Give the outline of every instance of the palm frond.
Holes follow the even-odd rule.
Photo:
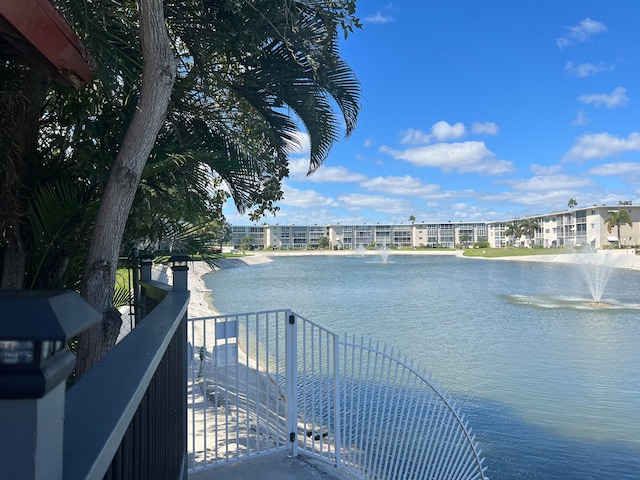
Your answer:
[[[28,263],[28,280],[31,288],[48,288],[61,287],[70,288],[78,282],[82,271],[82,244],[79,239],[88,238],[89,232],[88,225],[95,207],[82,201],[77,187],[71,181],[62,179],[42,186],[34,192],[30,201],[27,214],[33,236],[33,248]]]

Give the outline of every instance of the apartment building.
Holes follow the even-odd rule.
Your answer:
[[[535,245],[547,248],[586,246],[594,248],[625,247],[637,246],[640,242],[640,206],[633,206],[628,200],[613,206],[598,205],[552,212],[548,214],[531,216],[506,221],[492,222],[487,222],[487,237],[489,244],[493,247],[501,247],[510,245],[521,246],[531,246]],[[540,229],[531,239],[524,235],[518,238],[512,238],[504,233],[512,222],[517,222],[524,220],[535,220]],[[618,212],[623,209],[627,211],[632,221],[632,225],[620,225],[620,238],[618,238],[618,230],[616,225],[609,231],[607,221],[614,212]]]
[[[526,247],[537,246],[547,248],[589,246],[594,248],[623,247],[634,247],[640,244],[640,206],[635,206],[629,201],[623,201],[614,206],[595,205],[500,221],[469,223],[459,222],[396,224],[375,224],[308,226],[290,225],[232,226],[232,243],[238,248],[242,243],[243,238],[251,237],[254,248],[261,249],[295,250],[314,249],[318,248],[320,238],[327,237],[331,248],[343,250],[354,250],[374,245],[379,248],[386,246],[396,248],[433,248],[437,247],[454,248],[462,245],[469,246],[478,241],[487,241],[493,247],[515,246]],[[524,220],[534,220],[540,228],[531,238],[525,235],[515,238],[504,233],[511,223],[519,223]],[[619,239],[617,226],[609,231],[606,220],[622,209],[627,210],[633,225],[621,225]]]
[[[379,248],[386,246],[396,248],[427,247],[433,248],[438,247],[454,248],[460,244],[470,245],[477,241],[487,241],[487,227],[485,223],[448,223],[384,224],[376,224],[312,226],[282,225],[232,226],[232,243],[238,248],[246,237],[251,237],[254,248],[261,249],[296,250],[318,248],[320,237],[327,237],[332,248],[343,250],[354,250],[374,245]]]

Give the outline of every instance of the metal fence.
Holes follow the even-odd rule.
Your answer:
[[[64,440],[64,479],[134,479],[173,480],[186,478],[186,398],[185,394],[186,370],[186,320],[189,297],[185,283],[177,290],[158,282],[147,282],[143,286],[148,299],[148,313],[142,322],[66,393]]]
[[[288,310],[281,310],[189,319],[187,335],[190,346],[188,394],[188,445],[189,471],[194,472],[273,451],[290,449],[294,456],[300,451],[326,461],[358,478],[395,479],[486,479],[477,445],[461,415],[444,393],[419,369],[395,351],[368,340],[351,337],[340,338],[332,332]]]

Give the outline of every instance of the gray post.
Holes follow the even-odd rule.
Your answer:
[[[151,274],[153,263],[153,255],[145,254],[139,254],[140,264],[140,281],[147,281],[151,280]]]
[[[169,260],[173,274],[173,291],[188,291],[188,262],[191,258],[186,255],[175,254]]]
[[[140,284],[139,261],[139,251],[137,248],[133,248],[131,252],[131,261],[130,266],[132,270],[133,288],[133,311],[134,325],[137,325],[139,323],[138,318],[140,314],[139,307],[140,303]],[[130,311],[131,314],[131,308]]]
[[[143,282],[146,281],[151,281],[153,262],[153,255],[149,254],[139,254],[140,270],[139,280]],[[140,285],[137,286],[140,287],[139,300],[136,306],[135,322],[136,326],[143,320],[147,313],[147,301],[146,288]],[[136,266],[133,268],[137,268],[137,264]]]
[[[0,421],[4,438],[0,442],[0,463],[3,477],[19,479],[61,479],[63,470],[63,451],[65,383],[61,382],[41,398],[36,399],[0,400]]]
[[[0,423],[2,430],[0,437],[0,467],[2,477],[31,480],[61,479],[63,471],[63,455],[65,382],[75,365],[75,356],[67,350],[67,341],[100,320],[101,315],[94,310],[75,293],[44,291],[6,291],[0,291],[0,309],[3,313],[3,320],[0,324]]]

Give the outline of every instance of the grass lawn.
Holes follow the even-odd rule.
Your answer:
[[[527,248],[514,248],[507,247],[503,248],[487,248],[469,249],[464,251],[463,256],[473,257],[496,258],[500,257],[519,256],[546,255],[563,254],[572,253],[573,249],[549,248],[537,248],[533,249]]]
[[[116,290],[120,289],[124,289],[128,290],[130,287],[129,281],[129,277],[131,274],[131,269],[123,268],[117,269],[116,275],[115,288]]]

